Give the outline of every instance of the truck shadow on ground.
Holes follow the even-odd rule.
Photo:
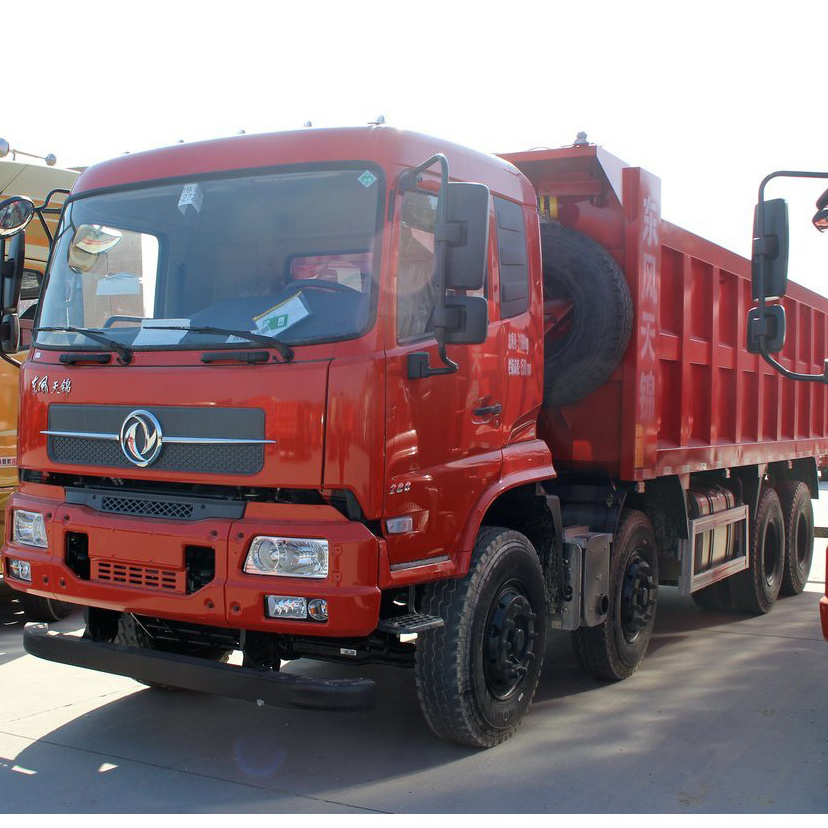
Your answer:
[[[348,667],[299,661],[287,669],[315,676],[364,676],[378,682],[376,708],[364,713],[339,713],[272,708],[190,692],[153,690],[128,682],[115,700],[108,701],[95,672],[82,673],[84,709],[64,724],[37,738],[6,764],[0,758],[0,787],[8,810],[37,811],[41,801],[38,790],[67,790],[72,811],[113,812],[120,808],[111,796],[115,780],[127,778],[135,796],[122,807],[131,812],[139,801],[143,811],[221,810],[243,801],[245,810],[309,810],[348,808],[356,788],[368,791],[378,784],[469,761],[488,767],[491,754],[443,742],[432,735],[420,713],[413,671],[377,666]],[[569,633],[550,632],[539,690],[529,717],[550,741],[575,738],[558,734],[558,715],[570,705],[567,697],[594,690],[613,693],[612,685],[583,674],[570,646]],[[638,675],[631,680],[645,689],[661,658],[675,657],[688,637],[718,626],[724,635],[738,627],[750,635],[751,618],[723,613],[705,613],[671,589],[662,592],[651,649]],[[820,596],[813,594],[780,601],[775,610],[782,625],[791,611]],[[22,630],[25,620],[18,608],[0,602],[0,623]],[[497,750],[498,763],[520,749],[521,732]],[[63,803],[53,799],[42,803],[42,811],[53,811]],[[11,732],[27,733],[27,724]]]

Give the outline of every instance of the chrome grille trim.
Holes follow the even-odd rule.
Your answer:
[[[275,440],[258,439],[224,438],[180,437],[163,435],[163,443],[198,445],[255,445],[276,444]],[[46,436],[119,441],[120,434],[112,434],[89,432],[77,432],[46,430],[41,430],[41,434]]]

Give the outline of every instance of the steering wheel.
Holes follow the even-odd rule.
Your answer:
[[[284,284],[282,289],[285,290],[295,287],[306,288],[312,288],[334,292],[346,293],[362,295],[360,291],[348,286],[335,282],[306,279],[298,279],[296,280],[290,280]]]

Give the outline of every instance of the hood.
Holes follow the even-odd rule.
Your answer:
[[[23,370],[21,395],[20,463],[22,468],[153,481],[273,487],[319,488],[322,480],[325,415],[329,361],[317,361],[257,365],[143,366],[136,362],[128,366],[62,365],[54,353],[36,351]]]

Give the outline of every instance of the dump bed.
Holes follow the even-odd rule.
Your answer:
[[[660,476],[828,454],[825,384],[788,381],[746,349],[746,320],[751,304],[750,261],[661,219],[660,180],[642,169],[629,167],[594,145],[504,155],[531,180],[538,194],[542,220],[556,220],[580,231],[602,244],[620,264],[628,281],[634,305],[633,333],[620,365],[609,381],[576,404],[542,411],[540,432],[550,445],[557,470],[598,469],[625,480],[646,480]],[[783,301],[788,319],[787,340],[779,361],[793,371],[822,374],[828,338],[828,299],[792,283]]]

